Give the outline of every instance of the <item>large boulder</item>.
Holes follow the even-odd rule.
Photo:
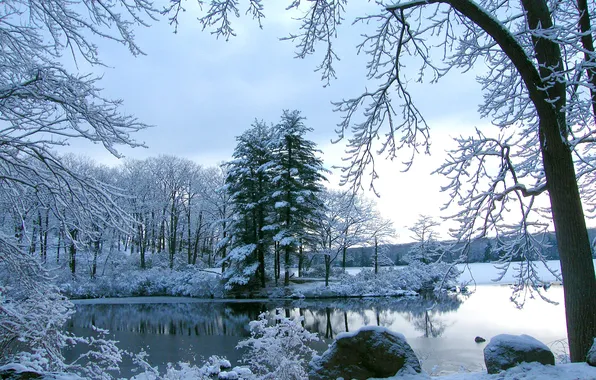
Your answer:
[[[484,350],[484,358],[486,367],[489,374],[495,374],[524,362],[538,362],[545,365],[549,364],[554,366],[555,362],[554,355],[548,347],[541,342],[530,336],[526,335],[517,335],[501,334],[492,338]]]
[[[588,352],[587,356],[586,357],[586,362],[591,366],[595,366],[596,368],[596,338],[594,338],[594,341],[592,346]]]
[[[420,373],[421,369],[419,361],[414,352],[403,335],[391,331],[385,328],[372,326],[373,327],[364,327],[353,333],[341,333],[323,355],[315,357],[310,364],[311,368],[309,376],[313,379],[334,379],[338,378],[351,379],[367,379],[371,377],[382,378],[393,376],[400,372],[413,372]]]

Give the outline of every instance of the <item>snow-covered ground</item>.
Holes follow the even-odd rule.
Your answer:
[[[510,266],[505,274],[501,278],[502,269],[497,268],[501,265],[490,263],[457,264],[457,268],[464,272],[460,275],[460,282],[475,281],[476,284],[510,284],[516,281],[515,276],[518,272],[520,263],[513,262]],[[559,273],[560,275],[560,262],[557,260],[551,260],[546,262],[547,266],[540,262],[535,262],[535,268],[537,273],[542,280],[546,282],[560,282]],[[557,274],[556,277],[553,272]],[[594,262],[596,266],[596,260]]]
[[[591,367],[586,363],[582,363],[562,364],[553,366],[536,363],[524,363],[498,374],[490,375],[485,372],[479,373],[460,373],[436,377],[432,377],[425,374],[415,375],[396,376],[388,379],[399,380],[422,380],[427,379],[450,380],[549,380],[592,380],[596,379],[596,367]]]
[[[500,264],[488,263],[457,264],[456,266],[462,273],[459,279],[460,282],[474,281],[477,285],[484,284],[510,284],[516,281],[515,276],[519,267],[519,263],[513,262],[505,273],[501,278],[502,269],[499,268]],[[538,274],[545,282],[560,282],[560,278],[556,277],[553,273],[560,273],[560,264],[559,260],[549,260],[546,267],[540,262],[535,262],[535,267]],[[346,273],[354,275],[364,270],[372,271],[374,268],[366,267],[347,267]],[[297,276],[297,269],[294,268],[292,273]],[[394,268],[400,269],[407,268],[404,266],[398,266]],[[596,267],[596,258],[593,263]]]
[[[414,375],[409,374],[387,378],[389,380],[502,380],[592,380],[596,379],[596,367],[591,367],[586,363],[582,363],[562,364],[553,366],[536,363],[524,363],[498,374],[490,375],[484,372],[480,373],[460,373],[443,376],[430,376],[425,373]],[[205,378],[193,375],[201,373],[196,367],[187,365],[178,370],[171,371],[168,380],[196,380]],[[58,380],[80,380],[81,377],[70,374],[54,374],[47,378]],[[0,366],[0,371],[9,369],[26,370],[24,366],[12,364],[13,365]],[[155,379],[156,377],[149,374],[142,373],[133,377],[137,380],[144,379]]]

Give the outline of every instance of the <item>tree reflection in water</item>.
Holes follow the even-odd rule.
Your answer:
[[[187,361],[192,363],[213,354],[226,356],[234,363],[242,354],[235,347],[238,341],[250,335],[249,322],[256,319],[261,312],[282,308],[286,317],[303,317],[302,325],[309,331],[318,333],[325,340],[314,348],[322,352],[338,333],[355,330],[365,325],[373,324],[391,328],[399,332],[409,325],[411,330],[422,331],[426,337],[439,337],[449,325],[441,322],[440,314],[457,310],[463,301],[456,296],[438,298],[413,298],[324,299],[316,300],[264,300],[256,302],[240,302],[206,301],[176,302],[170,298],[165,304],[148,299],[149,303],[80,304],[76,306],[76,312],[65,328],[80,335],[93,335],[92,325],[110,331],[123,349],[134,352],[147,347],[150,354],[150,363],[162,366],[168,362]]]

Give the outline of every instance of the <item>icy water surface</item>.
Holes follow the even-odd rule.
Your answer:
[[[306,329],[318,333],[325,342],[315,347],[321,351],[338,333],[355,330],[364,325],[379,325],[404,334],[429,373],[442,374],[457,372],[461,370],[478,371],[484,369],[482,350],[487,343],[477,344],[473,339],[478,335],[490,340],[492,336],[502,333],[531,335],[558,351],[566,334],[562,287],[552,286],[545,294],[559,305],[551,304],[541,300],[529,299],[522,311],[509,301],[512,292],[508,286],[496,285],[480,285],[471,296],[435,300],[419,298],[415,299],[397,299],[393,298],[307,301],[211,301],[182,298],[157,297],[82,301],[76,302],[76,313],[66,328],[80,335],[92,335],[91,325],[110,330],[112,337],[120,342],[118,347],[134,352],[144,349],[149,355],[149,361],[163,370],[168,362],[184,361],[194,363],[212,355],[225,356],[235,364],[244,352],[234,349],[238,341],[249,336],[248,322],[257,318],[260,312],[281,307],[286,315],[303,315]],[[130,363],[124,363],[122,376],[131,376]]]

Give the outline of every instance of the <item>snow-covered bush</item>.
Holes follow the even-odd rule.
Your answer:
[[[200,380],[204,380],[217,378],[222,379],[252,379],[252,374],[248,369],[241,367],[237,367],[230,371],[224,371],[222,370],[231,368],[230,362],[226,359],[215,355],[210,357],[206,362],[199,366],[188,364],[190,363],[179,362],[175,364],[168,363],[165,373],[160,373],[159,369],[148,364],[146,360],[147,355],[145,351],[133,356],[133,362],[144,371],[133,377],[130,380],[183,380],[187,379]],[[229,373],[235,374],[235,377],[229,377]],[[244,374],[243,378],[237,375]]]
[[[36,372],[71,372],[87,378],[101,378],[106,371],[117,370],[121,361],[121,351],[116,347],[115,342],[105,338],[106,332],[102,330],[97,330],[97,337],[78,337],[70,333],[64,332],[62,327],[74,312],[73,304],[61,294],[56,286],[52,285],[52,280],[42,266],[38,264],[37,257],[8,244],[2,248],[15,250],[15,256],[7,256],[0,260],[0,364],[17,363]],[[74,362],[66,363],[62,350],[81,344],[86,349]],[[16,256],[18,253],[19,261],[17,262],[9,259]],[[0,239],[0,244],[6,241]]]
[[[396,296],[412,294],[411,292],[437,291],[454,288],[460,272],[455,266],[445,263],[426,264],[419,262],[414,262],[405,267],[397,268],[387,268],[376,274],[371,270],[363,270],[355,275],[344,275],[338,276],[338,281],[329,285],[328,287],[322,286],[305,291],[304,296],[315,297],[338,297],[361,296]]]
[[[292,319],[281,316],[282,310],[278,308],[273,316],[273,325],[269,325],[268,313],[261,313],[257,320],[250,322],[251,337],[238,343],[237,348],[248,348],[248,352],[244,356],[244,360],[254,374],[256,379],[285,379],[289,380],[296,379],[308,379],[306,366],[316,352],[306,343],[319,340],[317,335],[309,332],[301,325],[302,317]]]
[[[136,269],[122,270],[111,275],[100,276],[95,279],[83,278],[69,279],[60,285],[62,292],[72,298],[124,297],[133,296],[182,296],[208,298],[219,298],[223,296],[223,289],[218,275],[189,266],[181,270],[174,270],[158,267],[144,270]]]

